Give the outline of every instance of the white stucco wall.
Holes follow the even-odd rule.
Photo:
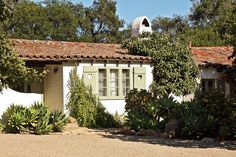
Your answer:
[[[69,113],[68,112],[65,106],[68,100],[67,96],[69,91],[68,86],[69,74],[70,72],[73,68],[75,64],[75,63],[70,62],[72,63],[65,62],[64,64],[63,62],[63,86],[64,94],[63,92],[64,108],[64,112],[67,113]],[[107,111],[113,114],[117,111],[119,114],[123,114],[125,110],[124,107],[125,107],[125,103],[124,99],[120,100],[122,99],[116,100],[117,99],[107,100],[103,100],[105,99],[101,100],[101,103],[106,107]],[[153,67],[149,64],[143,64],[135,63],[131,63],[129,66],[131,68],[137,67],[141,67],[141,66],[146,68],[146,89],[148,90],[150,85],[151,85],[153,79],[152,72]],[[77,68],[79,76],[82,77],[83,73],[83,67],[86,66],[104,67],[117,67],[117,64],[115,63],[108,63],[104,64],[102,61],[101,63],[97,62],[97,63],[90,64],[92,63],[76,63],[78,64]],[[118,67],[128,67],[128,64],[129,63],[120,63],[119,62]]]
[[[42,102],[43,100],[43,96],[42,94],[28,93],[21,93],[13,90],[9,88],[8,89],[4,89],[0,95],[0,115],[2,115],[2,114],[6,109],[8,107],[12,104],[17,104],[25,106],[30,106],[35,102]]]
[[[200,78],[203,79],[219,79],[221,74],[222,73],[217,72],[215,68],[210,67],[208,68],[200,68]]]

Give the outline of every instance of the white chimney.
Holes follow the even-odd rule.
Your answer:
[[[150,22],[146,16],[140,16],[142,17],[138,17],[133,21],[131,34],[133,35],[131,36],[138,36],[144,32],[148,32],[152,33],[151,23]]]

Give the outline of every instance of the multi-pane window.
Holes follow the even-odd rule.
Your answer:
[[[128,69],[123,69],[122,72],[122,86],[123,84],[122,92],[123,96],[126,96],[127,94],[130,90],[130,74]]]
[[[221,79],[202,79],[201,82],[201,88],[203,93],[216,89],[221,90],[224,92],[225,92],[225,81]]]
[[[107,77],[106,70],[104,69],[99,69],[99,96],[107,96]]]
[[[130,69],[114,68],[102,68],[98,70],[99,72],[99,79],[98,77],[99,83],[99,96],[102,96],[114,98],[121,98],[127,94],[130,91],[131,87]]]
[[[118,69],[111,69],[110,72],[110,96],[118,96],[119,92],[119,80],[118,73]]]
[[[212,90],[215,89],[215,79],[203,79],[202,78],[201,83],[202,89],[201,87],[202,91],[203,93],[204,91],[204,93]]]

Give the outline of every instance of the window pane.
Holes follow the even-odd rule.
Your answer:
[[[124,69],[123,71],[122,69],[122,77],[123,91],[122,92],[123,96],[126,96],[127,94],[130,90],[130,77],[129,70],[128,69]]]
[[[215,80],[211,79],[208,79],[208,91],[210,91],[216,88],[214,88],[215,86]]]
[[[231,83],[230,86],[230,97],[235,98],[236,98],[236,84]]]
[[[104,69],[99,69],[99,96],[107,96],[107,79],[106,70]]]
[[[119,80],[118,75],[118,69],[111,69],[110,72],[110,96],[118,96],[119,90],[119,85],[118,82],[119,84],[118,78]]]
[[[218,79],[217,82],[217,89],[222,90],[225,94],[225,81],[223,80]]]
[[[201,90],[204,94],[206,91],[206,81],[207,80],[203,79],[201,81]]]
[[[202,79],[201,82],[201,91],[204,93],[215,89],[215,79]]]

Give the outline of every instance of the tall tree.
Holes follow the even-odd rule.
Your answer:
[[[1,34],[0,37],[0,91],[4,88],[10,86],[14,86],[22,82],[26,81],[30,81],[34,79],[34,78],[38,78],[40,75],[36,70],[26,67],[24,61],[18,57],[8,40],[8,36]],[[0,20],[3,21],[8,19],[11,15],[12,9],[15,1],[0,0]]]
[[[234,9],[233,2],[235,0],[192,0],[193,3],[192,12],[189,17],[193,25],[200,28],[209,27],[209,26],[215,29],[216,33],[217,31],[223,40],[227,43],[229,42],[231,37],[229,27],[228,28],[230,21],[231,23],[231,18],[233,15],[233,7]]]
[[[14,9],[12,18],[9,19],[8,24],[5,24],[5,30],[8,30],[9,34],[9,36],[13,38],[32,39],[45,39],[48,37],[50,28],[50,24],[46,16],[45,10],[41,4],[32,2],[27,0],[22,0],[24,1],[21,1],[16,5]]]
[[[48,38],[54,40],[61,40],[72,41],[76,40],[77,36],[77,28],[78,20],[76,16],[75,16],[73,4],[70,2],[66,0],[48,0],[44,2],[45,6],[45,10],[47,19],[50,24],[50,27],[49,34]]]
[[[186,27],[190,27],[188,25],[188,21],[186,17],[176,16],[175,16],[172,18],[163,17],[157,16],[152,22],[152,29],[157,32],[168,33],[166,34],[174,35],[178,34],[178,33],[183,31]]]
[[[90,27],[86,28],[86,32],[87,32],[91,35],[93,42],[117,42],[116,38],[119,33],[119,27],[120,29],[123,25],[123,21],[119,19],[119,18],[116,14],[116,2],[112,0],[94,0],[93,5],[85,10],[85,13],[88,18],[89,26]]]

